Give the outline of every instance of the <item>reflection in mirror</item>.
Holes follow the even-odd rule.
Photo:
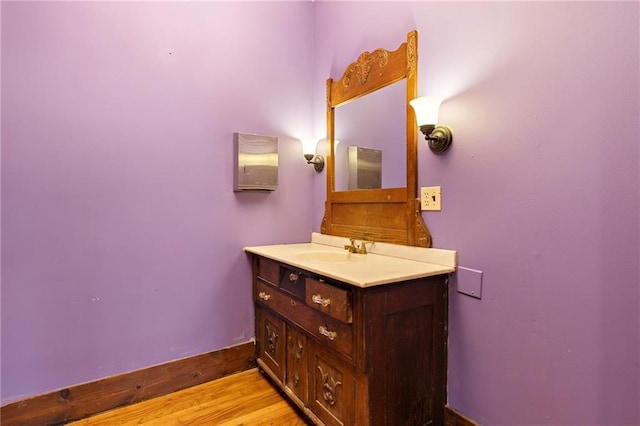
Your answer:
[[[335,147],[335,191],[342,191],[356,189],[364,189],[368,187],[355,188],[349,185],[349,148],[355,146],[382,151],[382,163],[381,188],[406,187],[406,84],[403,80],[390,85],[336,108],[335,119],[335,138],[341,142]]]
[[[348,148],[348,190],[367,189],[377,189],[381,188],[382,159],[382,150],[353,146]]]

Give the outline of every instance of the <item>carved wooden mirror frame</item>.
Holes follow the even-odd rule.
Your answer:
[[[388,51],[382,48],[362,53],[355,62],[349,65],[340,79],[334,82],[330,77],[327,81],[327,136],[329,143],[327,159],[327,196],[324,215],[321,226],[321,233],[364,240],[385,242],[424,247],[431,247],[432,241],[431,235],[423,220],[417,195],[417,128],[413,110],[407,103],[417,96],[417,30],[407,34],[407,41],[401,44],[396,51]],[[402,80],[406,80],[406,187],[359,190],[353,191],[335,191],[335,108],[355,99]]]

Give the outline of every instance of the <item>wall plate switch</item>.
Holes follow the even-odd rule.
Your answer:
[[[482,292],[482,280],[483,272],[478,270],[458,266],[456,274],[456,286],[458,292],[481,300]]]
[[[431,187],[422,187],[420,192],[421,196],[421,210],[442,211],[441,204],[441,186],[433,186]]]

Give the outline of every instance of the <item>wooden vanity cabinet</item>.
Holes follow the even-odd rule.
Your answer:
[[[446,399],[447,275],[443,275],[364,288],[335,281],[253,254],[253,289],[256,317],[256,351],[258,365],[313,422],[320,425],[442,425]]]

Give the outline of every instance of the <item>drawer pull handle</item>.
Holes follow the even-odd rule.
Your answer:
[[[270,295],[265,292],[260,291],[258,295],[259,298],[265,301],[268,301],[271,297],[271,295]]]
[[[298,278],[298,275],[294,273],[290,273],[289,278],[290,281],[293,282],[297,282]]]
[[[324,336],[325,336],[331,340],[334,340],[337,336],[337,332],[333,331],[329,331],[326,327],[322,326],[320,326],[319,329],[320,334]]]
[[[312,302],[316,304],[320,305],[324,307],[328,306],[331,302],[330,298],[324,299],[320,294],[316,294],[312,296]]]

